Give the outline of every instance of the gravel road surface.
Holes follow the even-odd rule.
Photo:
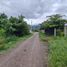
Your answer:
[[[19,44],[19,46],[15,48],[9,53],[7,53],[7,55],[2,56],[4,55],[0,55],[0,67],[49,67],[47,66],[48,64],[48,58],[47,60],[48,56],[48,47],[46,43],[44,44],[41,43],[39,37],[39,33],[35,32],[37,33],[34,33],[34,35],[25,41]]]

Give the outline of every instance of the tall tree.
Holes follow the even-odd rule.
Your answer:
[[[59,14],[55,14],[57,15],[48,16],[48,20],[44,21],[41,26],[41,28],[47,28],[56,27],[60,27],[58,28],[63,27],[64,27],[65,22],[67,22],[67,20],[63,19],[61,15]]]
[[[4,28],[8,20],[7,17],[7,15],[3,13],[0,13],[0,28]]]

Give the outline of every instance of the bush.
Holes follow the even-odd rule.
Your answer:
[[[17,42],[16,41],[19,37],[20,36],[28,35],[29,34],[29,30],[28,26],[29,26],[24,20],[24,16],[20,15],[22,16],[14,17],[11,16],[10,18],[6,17],[8,16],[3,13],[0,13],[0,50],[5,49],[7,49],[5,48],[10,46],[10,44],[13,45],[11,43]],[[8,45],[9,43],[9,46],[6,45]],[[4,44],[5,44],[5,45],[4,46]]]
[[[0,29],[3,29],[5,31],[5,35],[10,36],[12,35],[21,36],[29,34],[29,30],[28,26],[29,26],[24,20],[24,16],[20,15],[22,16],[14,17],[12,17],[12,16],[8,19],[6,15],[3,13],[4,14],[0,14]]]
[[[11,35],[21,36],[29,34],[29,29],[27,23],[23,20],[23,16],[21,16],[21,20],[19,17],[19,19],[15,17],[12,17],[10,18],[8,24],[7,22],[6,30],[6,34],[10,36]]]
[[[57,30],[57,35],[60,36],[64,36],[64,31],[63,31],[60,29]]]
[[[15,41],[19,38],[15,36],[11,36],[6,38],[6,43],[10,42],[11,41]]]
[[[0,45],[0,50],[4,50],[5,48],[5,46],[4,45]]]

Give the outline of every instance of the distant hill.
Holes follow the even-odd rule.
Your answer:
[[[36,25],[32,25],[32,30],[39,30],[40,28],[40,24]]]

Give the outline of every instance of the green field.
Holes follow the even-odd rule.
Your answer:
[[[49,54],[48,54],[48,62],[49,62],[49,67],[67,67],[67,38],[64,37],[59,37],[58,35],[57,37],[53,37],[53,36],[46,37],[43,33],[40,33],[40,38],[41,38],[41,40],[43,40],[44,42],[47,41],[49,43]],[[48,41],[47,41],[48,40]]]

